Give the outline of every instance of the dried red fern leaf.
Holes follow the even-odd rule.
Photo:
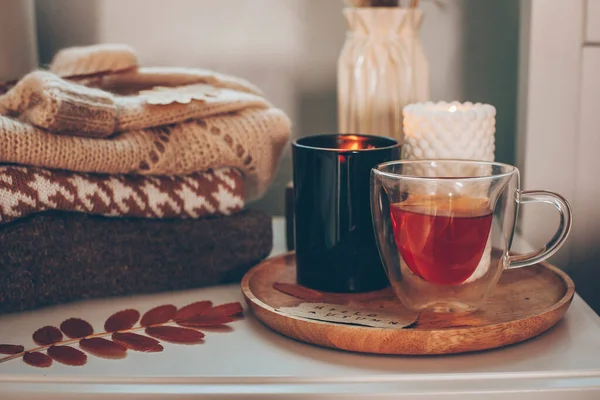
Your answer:
[[[25,352],[23,356],[23,361],[27,364],[36,367],[45,368],[51,366],[52,362],[52,358],[45,354],[40,352]]]
[[[300,299],[312,302],[323,302],[333,304],[347,304],[347,300],[343,294],[321,292],[296,284],[290,283],[274,282],[273,288],[281,292]]]
[[[193,328],[200,327],[213,328],[214,331],[227,332],[234,330],[224,324],[237,320],[243,312],[243,306],[238,302],[228,303],[213,307],[211,301],[199,301],[187,305],[178,310],[174,305],[162,305],[145,312],[140,321],[140,325],[150,337],[129,332],[140,318],[140,313],[133,309],[126,309],[113,314],[105,322],[105,333],[93,336],[93,327],[87,322],[78,318],[69,318],[60,325],[60,329],[53,326],[46,326],[34,332],[33,339],[41,347],[25,352],[23,346],[4,344],[0,344],[0,354],[9,354],[0,360],[5,361],[19,357],[23,353],[23,362],[38,367],[49,367],[54,361],[71,366],[80,366],[86,364],[88,356],[83,351],[68,345],[74,341],[68,340],[63,342],[64,335],[72,339],[79,339],[80,348],[93,355],[105,358],[125,358],[128,349],[146,352],[161,352],[164,348],[157,339],[172,343],[187,344],[203,343],[204,333]],[[164,324],[174,320],[184,327],[178,327]],[[102,337],[112,333],[112,340]],[[47,355],[38,351],[47,348]]]
[[[9,355],[16,354],[20,353],[24,351],[24,346],[20,345],[2,344],[0,344],[0,354],[4,354]]]
[[[70,338],[82,338],[93,334],[94,331],[92,326],[88,322],[78,318],[69,318],[61,323],[60,328],[65,335]]]
[[[207,326],[202,326],[201,328],[204,333],[208,332],[223,333],[233,332],[234,328],[229,325],[209,325]]]
[[[311,301],[321,301],[324,297],[323,293],[310,289],[300,285],[289,283],[275,282],[272,287],[281,292],[300,299]]]
[[[61,331],[57,328],[53,326],[44,326],[33,333],[32,337],[35,343],[42,346],[45,345],[50,345],[59,342],[63,340],[63,335]]]
[[[82,351],[69,346],[50,346],[47,351],[48,355],[54,360],[60,363],[71,366],[80,366],[86,364],[87,360],[87,355]]]
[[[176,320],[183,320],[191,318],[201,314],[211,309],[213,303],[210,301],[199,301],[185,306],[179,309],[176,313],[173,319]]]
[[[163,347],[160,342],[155,339],[150,337],[129,332],[114,332],[112,335],[112,340],[125,346],[129,349],[136,351],[147,352],[159,352],[163,351]]]
[[[217,306],[212,308],[208,310],[201,315],[205,316],[232,316],[236,315],[243,314],[243,309],[242,305],[238,302],[231,302],[233,303],[228,303]]]
[[[189,319],[180,321],[176,321],[178,325],[189,327],[202,327],[222,325],[232,322],[236,320],[234,317],[225,315],[202,315]]]
[[[163,324],[171,320],[175,315],[178,309],[173,305],[163,305],[154,308],[148,311],[143,315],[139,325],[146,327],[146,326]]]
[[[140,315],[139,311],[132,309],[127,309],[118,312],[110,316],[106,321],[104,325],[105,332],[113,332],[117,331],[126,330],[132,328],[139,319]]]
[[[98,357],[112,359],[118,359],[125,358],[127,353],[127,348],[121,344],[101,337],[92,337],[94,338],[81,339],[79,343],[80,348]]]
[[[185,328],[170,326],[154,326],[146,328],[145,332],[148,335],[164,341],[180,344],[193,344],[202,343],[205,335],[201,332],[194,329]]]

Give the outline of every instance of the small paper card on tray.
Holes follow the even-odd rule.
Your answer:
[[[384,328],[401,329],[409,326],[415,323],[419,314],[405,309],[383,310],[378,310],[362,308],[351,305],[340,305],[325,303],[304,302],[295,307],[282,307],[277,310],[285,314],[301,317],[309,319],[344,324],[358,325],[379,328]]]

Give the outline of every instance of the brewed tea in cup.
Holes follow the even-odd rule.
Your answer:
[[[407,200],[390,205],[390,215],[394,231],[394,237],[400,255],[412,272],[428,282],[443,285],[461,284],[471,277],[481,261],[489,239],[493,215],[486,199],[466,196],[430,196],[411,196]]]

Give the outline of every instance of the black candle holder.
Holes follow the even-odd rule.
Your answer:
[[[343,293],[364,292],[382,289],[389,285],[378,252],[373,231],[370,206],[370,173],[372,168],[381,163],[400,159],[401,147],[397,141],[387,137],[347,134],[330,134],[305,137],[297,140],[292,144],[294,171],[294,217],[295,245],[297,261],[297,282],[306,287],[322,291]]]

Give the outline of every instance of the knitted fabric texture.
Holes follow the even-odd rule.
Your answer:
[[[100,87],[110,91],[127,92],[142,88],[150,88],[154,86],[177,86],[201,83],[210,84],[216,86],[259,95],[263,95],[262,91],[251,83],[244,79],[203,69],[174,67],[141,67],[138,63],[138,58],[133,48],[127,45],[119,44],[99,44],[91,46],[73,47],[60,50],[54,57],[50,66],[50,72],[91,87]]]
[[[290,135],[290,121],[282,111],[271,106],[253,86],[239,79],[201,70],[135,68],[124,72],[117,72],[87,80],[85,85],[61,78],[50,72],[36,71],[25,77],[0,98],[0,162],[74,171],[113,174],[178,175],[225,167],[237,168],[244,174],[246,199],[252,200],[262,196],[270,184]],[[82,63],[88,61],[86,51],[78,50],[79,57],[71,57],[66,51],[56,59]],[[152,99],[164,99],[165,95],[179,100],[164,104],[152,104]],[[76,71],[96,71],[89,63]],[[60,61],[61,70],[66,70],[69,63]]]
[[[0,231],[0,244],[3,272],[0,276],[0,314],[31,309],[49,305],[84,299],[179,290],[239,281],[246,272],[269,254],[272,248],[272,224],[270,216],[258,211],[244,210],[231,216],[183,220],[177,219],[164,220],[121,218],[108,218],[80,213],[46,212],[31,216],[6,225]]]
[[[285,122],[283,114],[272,110],[248,110],[223,118],[218,116],[148,129],[129,131],[109,139],[95,139],[53,134],[18,121],[0,116],[0,162],[37,166],[74,171],[116,174],[177,175],[224,167],[234,167],[243,171],[246,190],[246,199],[251,200],[260,197],[267,189],[277,168],[280,156],[287,141],[287,133],[278,132],[281,140],[274,140],[267,132],[277,132]]]
[[[31,167],[3,166],[0,170],[0,224],[8,222],[40,211],[49,210],[75,211],[110,216],[125,216],[149,218],[197,218],[212,215],[228,215],[241,210],[244,206],[243,195],[243,178],[237,170],[226,168],[219,170],[180,176],[101,175],[49,170]]]
[[[12,116],[53,133],[90,137],[107,137],[119,132],[152,127],[218,115],[224,119],[228,113],[249,109],[268,109],[271,105],[262,97],[247,93],[205,84],[195,84],[159,90],[148,90],[140,94],[121,96],[103,90],[92,88],[63,79],[49,72],[35,71],[22,78],[13,89],[0,98],[0,113]],[[190,94],[194,94],[194,100],[187,103],[174,102],[170,104],[148,104],[148,99],[154,97],[166,97],[177,98],[181,96],[189,98]]]
[[[114,72],[127,70],[138,66],[138,59],[134,49],[130,46],[123,44],[97,44],[99,45],[71,47],[61,50],[55,55],[51,63],[51,71],[56,74],[62,76],[81,76],[109,72]]]

